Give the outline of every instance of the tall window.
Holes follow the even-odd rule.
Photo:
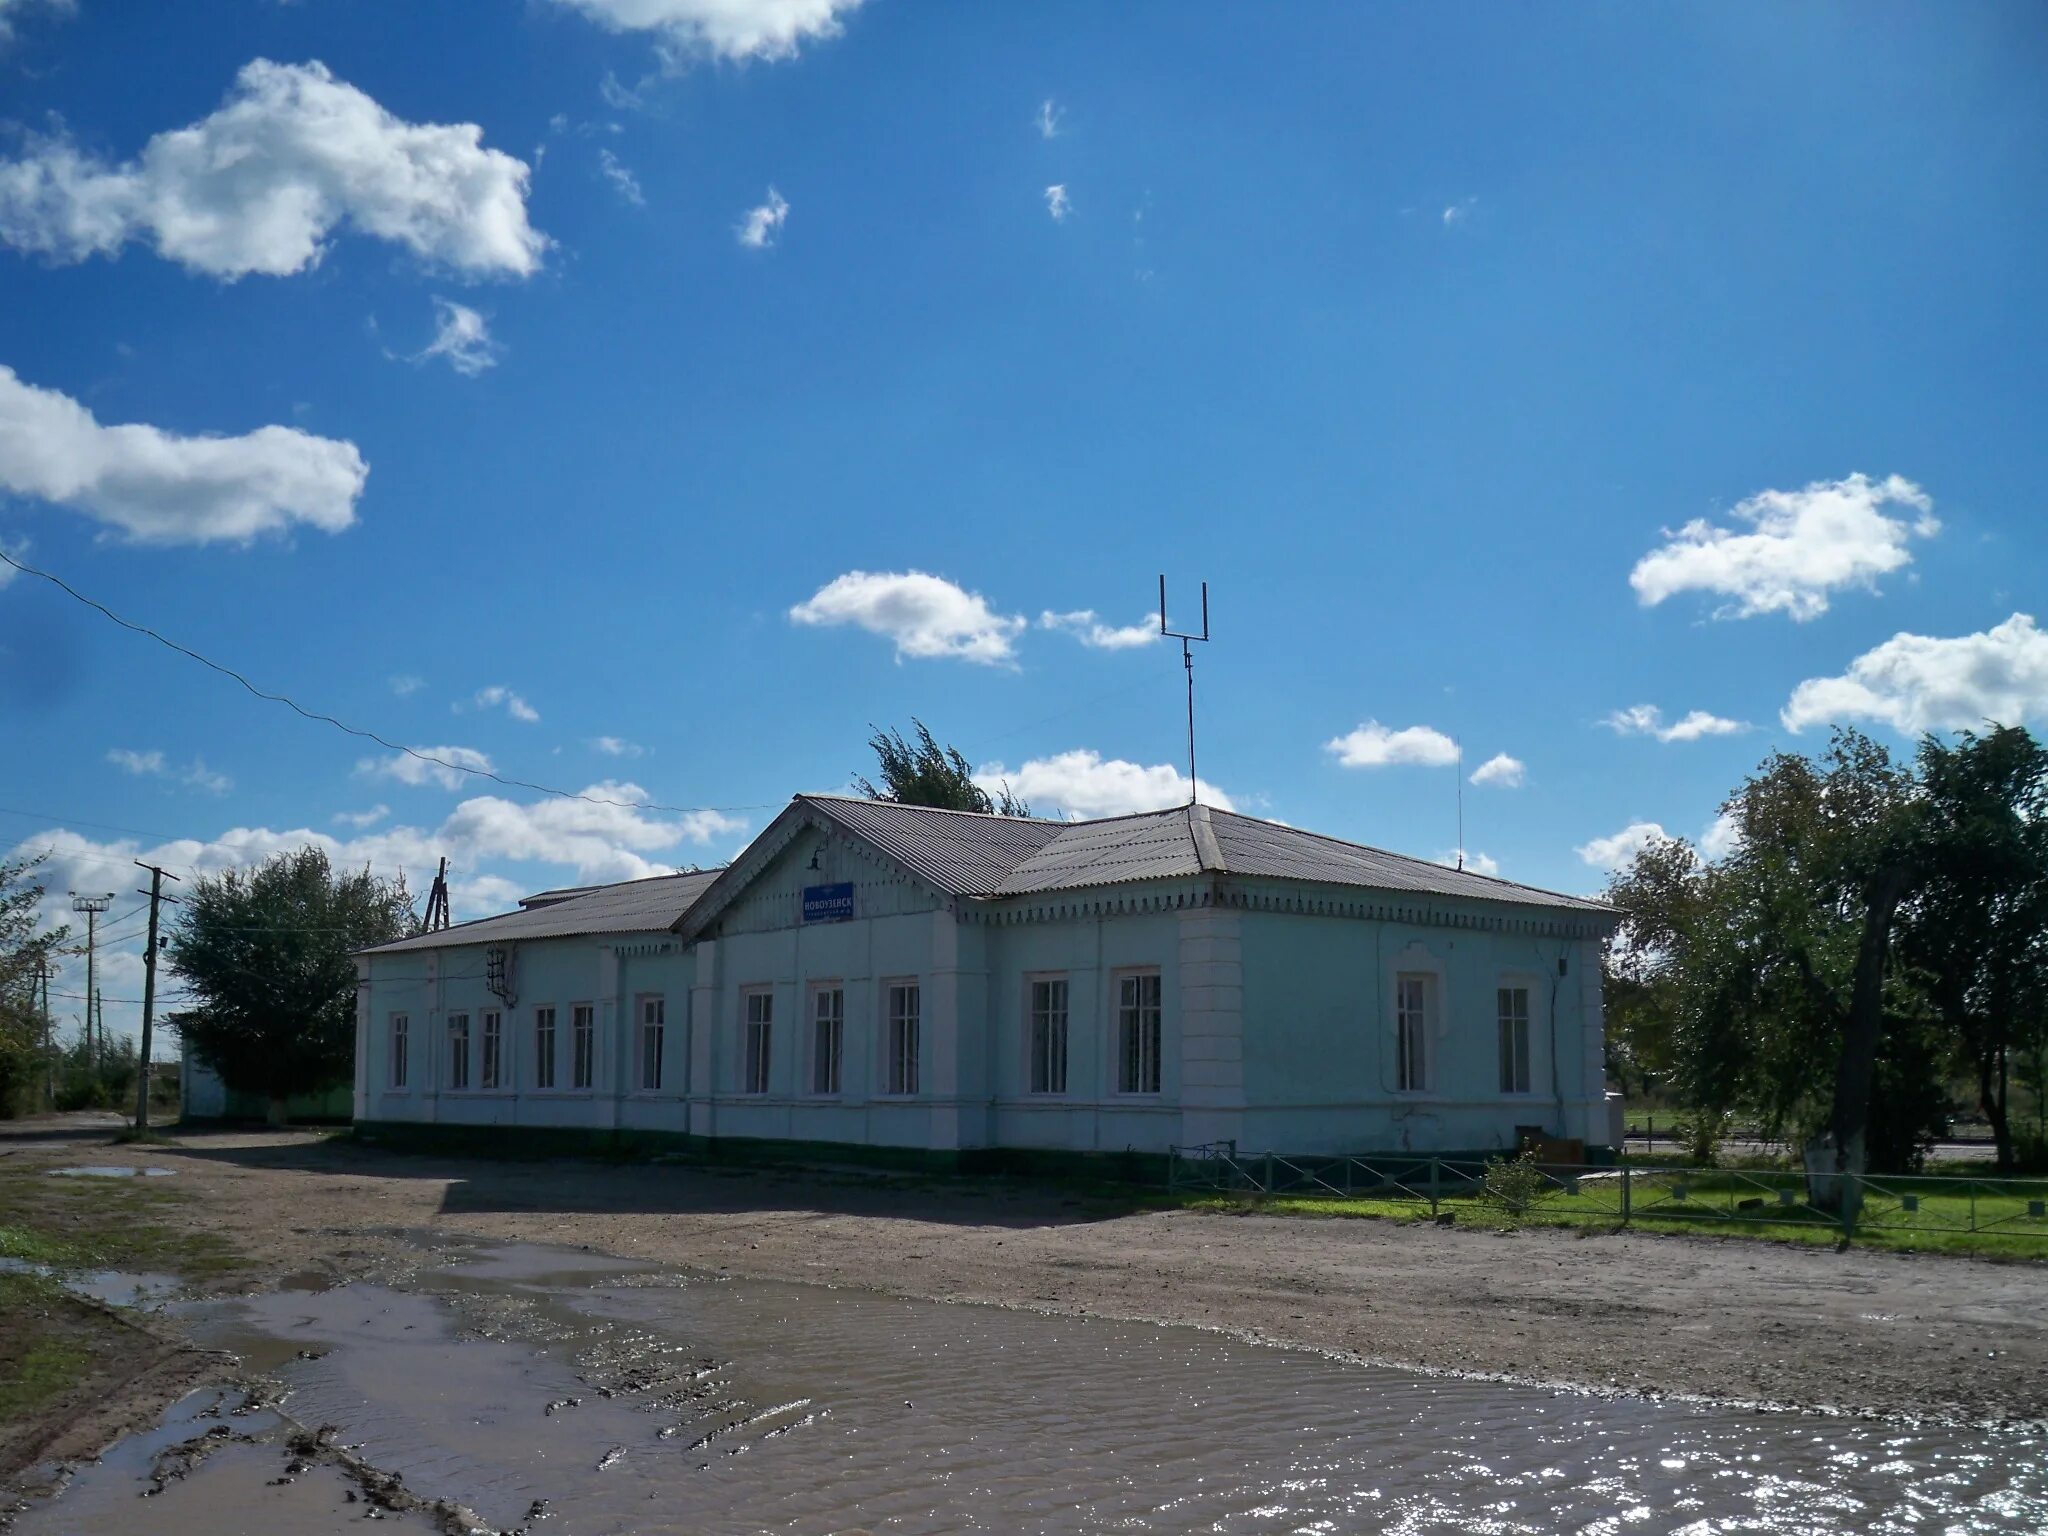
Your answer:
[[[835,1095],[841,1092],[844,1012],[844,991],[837,987],[818,987],[813,992],[813,1037],[812,1093],[822,1095]]]
[[[594,1048],[595,1042],[594,1007],[588,1004],[572,1005],[572,1089],[590,1089],[594,1081]]]
[[[502,1033],[502,1014],[496,1010],[482,1012],[480,1020],[480,1044],[479,1087],[488,1090],[500,1088],[503,1084]]]
[[[1068,981],[1064,978],[1032,980],[1029,992],[1030,1092],[1038,1094],[1064,1094],[1067,1090],[1068,1021]]]
[[[408,1052],[409,1044],[409,1017],[403,1013],[395,1013],[390,1016],[390,1086],[399,1089],[407,1088],[409,1064]]]
[[[771,1059],[772,993],[763,990],[745,993],[745,1072],[742,1091],[751,1094],[764,1094],[768,1093]]]
[[[1500,1091],[1504,1094],[1524,1094],[1530,1091],[1529,994],[1527,987],[1501,987],[1497,991],[1500,1064]]]
[[[639,1087],[645,1091],[658,1091],[662,1085],[665,1026],[665,999],[660,997],[642,997],[640,1004],[640,1068]]]
[[[1396,978],[1396,1086],[1399,1091],[1418,1092],[1427,1087],[1427,1040],[1434,978],[1425,974],[1402,974]]]
[[[534,1084],[537,1089],[553,1089],[556,1085],[556,1010],[552,1007],[543,1007],[535,1009],[535,1073]]]
[[[1118,1091],[1124,1093],[1155,1094],[1161,1092],[1162,992],[1161,976],[1155,971],[1119,976],[1118,1040],[1119,1044]]]
[[[886,1008],[888,1024],[887,1090],[890,1094],[913,1095],[919,1092],[919,1050],[921,990],[917,983],[891,983],[886,990]]]
[[[469,1018],[468,1013],[451,1013],[448,1020],[449,1044],[449,1063],[447,1085],[451,1090],[464,1090],[470,1086],[470,1051]]]

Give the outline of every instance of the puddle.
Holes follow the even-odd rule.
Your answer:
[[[1867,1424],[1423,1377],[1186,1329],[901,1300],[861,1292],[680,1274],[564,1249],[483,1248],[397,1286],[293,1290],[181,1308],[204,1344],[233,1349],[281,1385],[280,1409],[299,1424],[335,1426],[335,1439],[418,1494],[460,1503],[497,1529],[527,1524],[544,1504],[548,1530],[594,1536],[641,1532],[1264,1531],[1537,1532],[2036,1532],[2048,1528],[2048,1437],[2032,1433]],[[345,1530],[363,1518],[322,1483],[294,1495],[292,1518],[334,1515],[335,1525],[223,1524],[203,1502],[149,1507],[152,1532]],[[93,1509],[108,1477],[133,1494],[137,1454],[124,1445],[51,1507],[23,1519],[23,1532],[117,1528],[91,1519],[51,1522],[57,1511]],[[239,1455],[206,1462],[185,1481],[194,1493],[222,1478],[239,1511],[255,1496]]]
[[[68,1177],[117,1178],[140,1177],[173,1177],[174,1170],[157,1167],[144,1167],[140,1168],[116,1165],[83,1165],[49,1170],[51,1176]]]
[[[84,1270],[66,1269],[9,1257],[0,1257],[0,1273],[30,1274],[48,1278],[74,1294],[117,1307],[149,1308],[160,1306],[183,1288],[183,1283],[175,1276],[151,1273],[133,1273],[110,1270]]]

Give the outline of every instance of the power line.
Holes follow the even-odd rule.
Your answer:
[[[682,814],[722,813],[773,808],[773,803],[723,806],[680,806],[606,798],[500,775],[494,771],[460,763],[396,743],[373,731],[345,723],[336,717],[306,708],[288,696],[261,689],[241,673],[167,637],[148,626],[130,620],[73,587],[62,578],[27,563],[0,548],[0,561],[26,574],[42,579],[126,630],[145,637],[236,682],[256,698],[283,705],[309,721],[328,724],[338,730],[428,764],[488,780],[510,788],[523,789],[553,797],[612,807]]]

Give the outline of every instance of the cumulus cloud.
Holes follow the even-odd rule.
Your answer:
[[[387,779],[409,786],[419,786],[432,783],[449,790],[460,789],[472,782],[472,774],[459,771],[465,768],[483,772],[492,771],[492,762],[484,752],[468,747],[444,745],[414,749],[439,761],[429,762],[407,753],[399,753],[387,758],[367,758],[359,760],[355,770],[358,775]]]
[[[1666,724],[1658,706],[1642,704],[1612,712],[1602,723],[1620,735],[1649,735],[1661,742],[1689,742],[1708,737],[1740,733],[1750,728],[1746,722],[1718,716],[1699,709],[1691,710],[1679,720]]]
[[[699,57],[734,61],[793,58],[802,43],[833,38],[843,32],[842,16],[855,10],[862,0],[556,0],[614,31],[653,33],[663,46],[664,56],[677,64]]]
[[[1667,542],[1638,561],[1629,578],[1641,604],[1649,607],[1688,590],[1711,593],[1728,600],[1714,611],[1717,619],[1783,612],[1801,622],[1826,612],[1831,592],[1852,587],[1875,591],[1878,578],[1911,563],[1910,540],[1939,532],[1931,498],[1917,485],[1895,474],[1878,481],[1858,472],[1838,481],[1817,481],[1795,491],[1766,490],[1739,503],[1730,515],[1748,531],[1719,526],[1699,518],[1667,534]],[[1901,509],[1902,515],[1887,515],[1887,507]]]
[[[1063,112],[1053,99],[1048,98],[1042,102],[1034,121],[1038,131],[1044,139],[1050,140],[1058,136]]]
[[[1799,684],[1779,717],[1789,730],[1859,719],[1881,721],[1903,732],[1981,728],[1988,722],[2016,725],[2048,718],[2048,637],[2030,615],[2019,613],[1984,632],[1941,639],[1902,632],[1851,661],[1844,675],[1809,679]]]
[[[758,250],[773,246],[788,215],[790,205],[771,185],[764,203],[748,211],[735,230],[736,239],[744,247]]]
[[[1499,753],[1480,765],[1470,776],[1469,781],[1475,785],[1509,788],[1519,788],[1524,784],[1526,764],[1506,753]]]
[[[1014,660],[1013,638],[1027,626],[1024,617],[998,615],[980,594],[970,592],[946,579],[920,572],[872,573],[855,570],[838,577],[788,612],[792,622],[813,626],[853,625],[891,640],[898,658],[953,658],[991,665],[1008,665]]]
[[[1395,730],[1371,720],[1325,744],[1325,750],[1335,755],[1344,767],[1371,768],[1400,765],[1449,766],[1456,764],[1460,751],[1451,737],[1433,728],[1421,725]]]
[[[1490,877],[1499,877],[1499,866],[1496,860],[1480,851],[1452,849],[1438,855],[1431,861],[1441,866],[1454,869],[1462,868],[1470,872]]]
[[[536,723],[540,718],[538,712],[518,693],[503,685],[493,685],[477,690],[468,707],[483,710],[502,708],[512,719],[525,723]],[[459,702],[450,707],[457,713],[463,712],[465,706]]]
[[[1722,810],[1703,833],[1698,844],[1700,852],[1708,859],[1718,861],[1725,858],[1740,848],[1744,840],[1738,816],[1731,812]]]
[[[1043,194],[1050,217],[1057,223],[1065,222],[1071,210],[1071,202],[1065,184],[1054,184],[1046,187]]]
[[[69,508],[143,543],[182,544],[248,541],[302,524],[333,533],[351,526],[369,468],[353,442],[321,438],[292,427],[266,426],[238,437],[183,436],[145,424],[103,425],[80,403],[54,390],[32,386],[0,364],[0,490]]]
[[[1669,836],[1660,824],[1652,822],[1633,822],[1619,831],[1606,837],[1597,837],[1574,849],[1582,861],[1596,868],[1611,871],[1620,869],[1646,847]]]
[[[1157,620],[1146,618],[1127,626],[1114,626],[1101,621],[1095,611],[1086,609],[1066,612],[1045,611],[1039,616],[1039,628],[1069,633],[1087,646],[1104,649],[1126,649],[1149,645],[1162,638]]]
[[[0,162],[0,241],[63,262],[114,254],[130,241],[147,240],[165,258],[221,279],[298,273],[321,261],[334,234],[345,228],[403,246],[424,259],[473,275],[526,277],[540,267],[548,242],[527,220],[528,166],[510,155],[483,147],[479,125],[406,123],[320,64],[284,65],[259,58],[243,67],[221,108],[195,124],[154,136],[132,162],[106,163],[62,135],[31,137],[18,158]]]
[[[475,377],[498,363],[503,348],[491,337],[485,317],[475,309],[437,296],[433,299],[437,325],[436,337],[413,360],[421,363],[436,358],[444,359],[455,371],[467,377]]]
[[[599,164],[601,173],[623,200],[635,206],[644,205],[645,201],[643,191],[634,173],[620,161],[613,151],[607,147],[599,150]]]
[[[646,749],[640,745],[620,737],[608,735],[603,735],[591,739],[589,745],[593,751],[609,756],[623,758],[637,758],[645,754]]]
[[[372,826],[386,819],[390,813],[390,808],[386,805],[379,803],[363,811],[337,813],[332,819],[337,825],[346,825],[359,830]]]
[[[1014,770],[997,761],[977,768],[974,781],[994,796],[1003,785],[1032,806],[1035,814],[1087,819],[1132,814],[1188,804],[1189,780],[1170,764],[1143,765],[1119,759],[1105,760],[1093,749],[1079,749],[1026,761]],[[1226,811],[1237,808],[1230,796],[1208,781],[1199,781],[1200,802]]]

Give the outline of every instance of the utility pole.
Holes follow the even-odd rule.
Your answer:
[[[71,894],[73,911],[88,915],[87,972],[85,994],[86,1038],[86,1068],[89,1075],[96,1069],[93,1028],[97,990],[95,984],[95,957],[97,917],[110,909],[115,893],[82,896],[74,890]]]
[[[147,1131],[148,1125],[153,1017],[159,942],[159,908],[162,897],[161,885],[165,877],[177,882],[178,878],[159,867],[137,860],[137,866],[149,870],[152,876],[152,884],[147,894],[150,900],[139,1055],[137,1096],[134,1126],[137,1132]]]
[[[41,1041],[44,1069],[45,1109],[54,1110],[56,1075],[56,1059],[50,1001],[51,969],[48,954],[38,956],[38,963],[41,993],[40,998]]]

